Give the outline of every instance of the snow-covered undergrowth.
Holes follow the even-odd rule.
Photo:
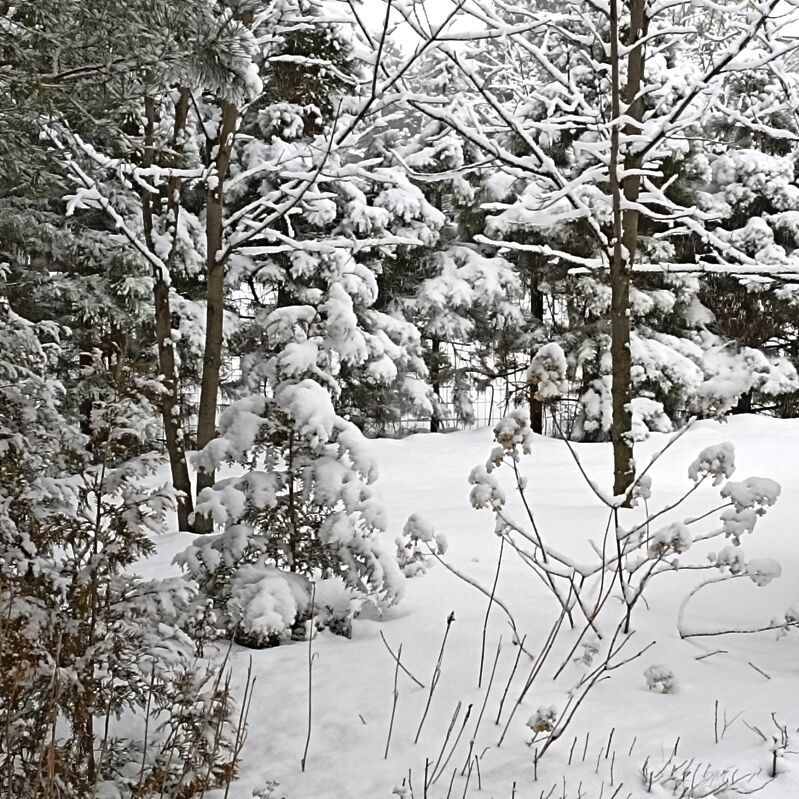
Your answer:
[[[257,679],[236,798],[254,794],[292,799],[388,799],[396,788],[403,797],[537,797],[737,796],[764,786],[758,795],[780,799],[799,795],[799,694],[796,690],[799,638],[774,632],[681,638],[677,623],[685,596],[713,573],[689,570],[659,575],[634,610],[628,656],[645,649],[643,655],[616,669],[590,691],[568,727],[536,766],[532,737],[546,732],[568,701],[568,693],[591,669],[591,636],[556,680],[552,678],[580,635],[563,625],[553,652],[513,718],[500,747],[503,728],[533,666],[530,656],[543,648],[559,608],[548,587],[511,552],[505,552],[495,595],[510,610],[526,650],[520,656],[506,614],[494,603],[486,630],[482,687],[477,688],[488,598],[440,563],[407,584],[403,601],[379,617],[363,614],[354,625],[352,641],[322,632],[312,642],[312,724],[305,771],[300,768],[308,730],[308,641],[256,652],[235,647],[231,655],[237,678],[243,681],[250,656]],[[683,608],[683,632],[756,628],[784,618],[787,609],[799,602],[799,550],[794,539],[799,503],[799,477],[796,472],[799,422],[737,416],[726,425],[702,421],[675,443],[653,466],[650,510],[680,498],[691,485],[687,470],[703,448],[730,440],[735,447],[737,491],[745,491],[748,476],[775,478],[782,486],[780,499],[742,541],[748,561],[763,565],[763,580],[735,580],[701,589]],[[377,487],[388,509],[391,535],[397,535],[410,512],[428,519],[449,542],[445,563],[490,591],[496,575],[500,542],[490,513],[470,507],[468,477],[473,466],[485,463],[493,445],[491,430],[371,442],[381,475]],[[591,539],[601,544],[609,513],[582,478],[563,442],[535,437],[531,454],[519,462],[539,530],[552,546],[578,560],[592,559]],[[714,509],[723,501],[709,480],[675,512],[659,518],[652,530],[672,531],[651,539],[650,548],[681,545],[682,521]],[[612,456],[608,444],[575,445],[583,466],[599,487],[606,484]],[[162,538],[158,555],[146,565],[150,574],[169,574],[171,556],[185,546],[188,535]],[[507,494],[509,512],[524,517],[509,468],[493,473]],[[703,563],[711,552],[718,559],[727,541],[694,544],[684,563]],[[415,744],[450,615],[454,613],[427,717]],[[641,465],[669,439],[657,434],[637,449]],[[695,536],[722,526],[718,511],[691,529]],[[608,601],[618,606],[604,632],[611,634],[624,608],[617,589]],[[629,528],[645,514],[642,506],[622,513],[621,524]],[[421,685],[399,671],[382,637]],[[776,568],[769,558],[780,563],[782,578],[769,581]],[[269,780],[281,783],[269,792]]]

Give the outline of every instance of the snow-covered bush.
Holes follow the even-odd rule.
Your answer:
[[[695,482],[705,477],[712,477],[714,486],[719,485],[725,478],[729,478],[735,470],[735,464],[734,449],[731,443],[726,442],[704,448],[688,468],[688,477]]]
[[[407,520],[401,535],[396,538],[398,563],[406,577],[413,577],[426,571],[431,554],[442,555],[446,553],[448,543],[446,538],[443,534],[437,533],[430,522],[417,514],[412,514]]]
[[[675,680],[673,672],[667,667],[660,665],[651,665],[644,672],[644,676],[649,690],[661,693],[672,693],[675,687]]]
[[[242,476],[224,478],[198,496],[197,513],[210,515],[223,531],[199,538],[177,559],[213,601],[223,627],[238,640],[253,646],[273,645],[303,631],[305,623],[313,615],[317,622],[348,633],[354,600],[366,600],[385,608],[402,597],[403,576],[394,554],[380,536],[385,528],[385,514],[371,486],[376,474],[360,431],[335,413],[329,394],[317,382],[308,379],[282,385],[273,398],[255,397],[232,404],[221,416],[219,437],[197,456],[198,467],[212,470],[226,463],[248,468]],[[319,601],[314,600],[314,581],[318,582]]]
[[[581,654],[573,659],[573,662],[581,664],[585,666],[591,666],[600,651],[600,641],[595,636],[591,636],[580,644]]]
[[[277,780],[266,779],[263,787],[253,790],[252,795],[253,799],[287,799],[286,794],[279,788],[280,784]]]
[[[721,768],[712,763],[698,761],[694,758],[687,760],[673,754],[663,763],[653,764],[648,757],[641,768],[641,783],[646,795],[678,796],[682,799],[709,799],[713,797],[742,797],[756,795],[769,785],[770,779],[759,769],[749,772],[741,770],[740,763]]]
[[[175,499],[170,489],[145,487],[162,461],[152,456],[127,457],[126,448],[134,429],[128,416],[130,397],[118,403],[102,399],[87,438],[61,414],[57,386],[43,375],[47,359],[34,327],[11,315],[0,302],[0,417],[0,694],[0,794],[27,799],[43,796],[111,796],[141,799],[167,794],[188,799],[234,778],[237,755],[234,701],[217,668],[196,662],[194,642],[184,631],[197,586],[182,579],[144,580],[134,573],[139,560],[154,552],[153,536],[163,530]],[[147,741],[129,731],[149,725]]]
[[[554,657],[561,630],[568,624],[577,634],[555,672],[556,687],[561,674],[580,669],[576,687],[571,683],[567,688],[568,701],[563,709],[542,706],[527,722],[534,732],[538,759],[562,736],[588,693],[618,668],[644,655],[652,644],[630,654],[622,651],[633,641],[632,617],[653,579],[683,569],[690,573],[705,570],[714,575],[697,584],[685,597],[678,612],[677,629],[681,637],[755,630],[693,630],[684,621],[691,598],[705,586],[745,577],[760,588],[780,576],[780,564],[769,558],[748,559],[740,546],[740,535],[752,532],[756,522],[776,501],[781,490],[774,480],[755,477],[732,482],[736,459],[730,442],[704,448],[686,470],[690,485],[678,499],[660,508],[652,507],[653,483],[650,468],[672,444],[674,437],[637,476],[625,495],[611,497],[590,479],[576,452],[566,441],[579,471],[598,503],[607,509],[608,520],[603,538],[590,540],[594,556],[578,560],[554,546],[535,516],[536,490],[523,474],[523,456],[532,452],[532,434],[527,413],[516,409],[494,427],[495,445],[486,464],[475,467],[469,477],[472,507],[491,511],[494,517],[492,532],[502,538],[504,549],[516,552],[522,562],[550,592],[556,611],[547,643],[536,656],[536,664],[507,719],[500,743],[513,717],[549,659]],[[674,519],[675,511],[703,484],[716,486],[724,503],[712,512],[684,519]],[[666,694],[675,689],[674,675],[667,667],[652,665],[643,672],[649,688]],[[705,559],[692,559],[696,543],[715,539],[731,542]],[[796,625],[796,613],[790,609],[782,619],[755,629],[773,629],[783,634]],[[510,508],[512,496],[499,481],[504,468],[522,501],[519,507]],[[694,532],[696,525],[717,513],[721,522],[708,531]],[[520,636],[511,617],[514,634]]]
[[[650,535],[648,553],[650,557],[661,558],[670,552],[678,554],[686,551],[691,547],[693,540],[688,527],[682,522],[672,522],[671,524],[658,530]]]
[[[535,394],[536,399],[542,402],[551,401],[557,399],[566,391],[567,363],[565,354],[558,343],[548,343],[539,348],[528,367],[527,380]]]
[[[533,715],[527,720],[527,725],[535,734],[546,733],[550,733],[554,730],[558,716],[558,709],[554,706],[539,707]]]

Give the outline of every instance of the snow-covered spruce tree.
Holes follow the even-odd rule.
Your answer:
[[[233,700],[222,676],[198,663],[191,640],[181,629],[196,589],[183,579],[142,580],[132,570],[139,559],[154,551],[153,535],[162,532],[174,500],[171,488],[149,489],[142,484],[161,460],[147,455],[130,456],[133,440],[144,436],[152,415],[136,410],[136,397],[105,395],[95,401],[89,439],[61,413],[62,385],[52,375],[55,323],[29,323],[0,300],[0,633],[0,785],[3,795],[25,798],[100,795],[147,797],[167,793],[187,799],[233,778],[237,758]],[[129,732],[131,726],[148,730],[144,737]]]
[[[395,551],[380,538],[386,521],[370,486],[376,475],[359,428],[342,414],[349,413],[367,428],[382,422],[374,413],[380,403],[357,401],[371,390],[395,407],[414,402],[430,413],[418,332],[400,316],[378,307],[378,272],[400,249],[433,243],[444,219],[397,165],[354,145],[372,134],[365,111],[378,95],[357,50],[364,45],[341,23],[325,16],[325,5],[312,4],[265,21],[274,35],[262,35],[265,91],[242,121],[240,141],[235,145],[227,196],[236,230],[230,241],[229,282],[249,288],[249,313],[229,347],[239,354],[240,380],[230,389],[236,398],[220,417],[219,435],[197,454],[197,467],[209,473],[228,463],[246,473],[222,479],[197,494],[197,510],[223,528],[223,532],[203,537],[178,558],[212,600],[229,635],[254,647],[279,643],[294,632],[303,633],[310,618],[346,634],[358,602],[369,601],[383,608],[401,597],[403,579]],[[332,76],[327,93],[314,94],[321,69]],[[276,219],[271,208],[285,197],[286,214]]]
[[[537,308],[532,323],[538,322],[529,349],[517,349],[517,358],[524,367],[543,342],[555,342],[564,350],[568,364],[567,383],[573,387],[576,408],[559,422],[561,435],[584,440],[608,440],[612,429],[610,332],[608,322],[611,294],[604,275],[572,268],[564,259],[525,249],[536,247],[589,254],[591,241],[584,228],[584,221],[550,223],[551,219],[530,209],[530,193],[521,185],[509,180],[502,195],[494,200],[485,230],[487,238],[522,247],[513,258]],[[632,410],[632,431],[636,440],[647,436],[649,429],[668,431],[691,415],[715,413],[718,408],[701,400],[700,388],[716,371],[704,345],[708,340],[706,326],[713,318],[696,297],[701,284],[692,276],[642,274],[630,291]],[[536,432],[540,432],[541,407],[532,402],[531,411]],[[519,392],[530,376],[525,367],[515,375]]]
[[[403,249],[395,259],[384,259],[379,277],[380,303],[399,312],[421,332],[435,405],[429,428],[434,432],[439,429],[442,417],[453,416],[468,423],[474,419],[473,392],[490,380],[500,368],[508,337],[516,338],[525,321],[519,308],[520,284],[508,262],[473,242],[474,233],[482,230],[484,213],[480,206],[488,177],[483,168],[485,160],[481,151],[443,123],[428,118],[411,108],[407,116],[411,130],[385,135],[379,146],[388,158],[402,165],[413,182],[447,219],[437,239],[423,247]],[[439,56],[420,61],[407,83],[429,94],[438,94],[455,115],[468,119],[468,98],[458,72]],[[443,395],[443,387],[451,389],[448,408]]]
[[[227,463],[247,469],[243,476],[224,478],[198,496],[198,512],[206,513],[225,529],[221,533],[202,537],[177,558],[216,605],[222,625],[240,642],[257,648],[286,641],[293,631],[305,635],[305,623],[313,617],[316,623],[348,636],[353,613],[364,600],[383,608],[395,603],[403,593],[403,578],[393,550],[378,535],[386,528],[383,508],[369,485],[376,475],[374,465],[365,449],[365,439],[356,427],[336,414],[328,391],[315,380],[288,380],[277,386],[273,396],[255,396],[235,402],[220,416],[220,435],[199,454],[202,462],[215,469]]]
[[[67,288],[59,302],[80,291],[77,277],[100,273],[99,283],[121,297],[120,306],[150,299],[150,343],[143,351],[161,385],[156,392],[178,499],[180,526],[187,529],[192,496],[184,450],[179,369],[189,363],[174,354],[180,345],[172,331],[173,316],[192,321],[199,315],[180,294],[180,277],[188,273],[197,282],[197,252],[202,266],[201,227],[179,217],[183,171],[169,171],[181,164],[188,90],[172,92],[175,87],[222,92],[222,86],[234,93],[249,77],[241,65],[242,33],[228,15],[206,6],[183,3],[128,3],[120,10],[107,4],[51,0],[46,3],[9,10],[3,32],[13,54],[10,91],[26,74],[34,92],[27,102],[36,110],[27,116],[33,164],[39,164],[38,179],[68,181],[73,196],[66,209],[79,217],[71,233],[77,239],[82,226],[95,231],[95,253],[85,242],[73,248],[66,263],[59,263],[52,249],[37,250],[36,234],[25,233],[23,245],[66,277]],[[102,247],[109,244],[126,246],[129,266],[124,277],[111,278],[104,266]],[[102,334],[76,344],[86,353],[107,347]],[[44,208],[41,202],[28,200],[27,213],[59,213],[57,201]],[[25,207],[25,199],[15,192],[4,200]],[[26,214],[26,208],[16,208],[17,217]]]
[[[771,406],[779,413],[789,413],[797,398],[793,370],[797,366],[796,283],[792,276],[797,266],[797,215],[799,194],[796,171],[798,152],[796,146],[797,124],[794,113],[797,79],[795,68],[780,64],[779,70],[770,65],[729,76],[725,90],[725,104],[708,119],[706,127],[713,139],[723,144],[709,147],[699,200],[700,207],[718,218],[717,237],[768,269],[762,274],[738,277],[721,274],[708,275],[702,282],[699,297],[714,317],[710,329],[722,340],[718,343],[736,342],[725,349],[737,357],[718,372],[718,379],[736,387],[738,413]]]
[[[315,183],[304,188],[301,200],[282,220],[244,230],[234,245],[238,257],[231,263],[230,278],[240,286],[252,315],[243,322],[235,344],[241,359],[242,383],[233,393],[262,392],[266,380],[265,365],[276,357],[286,377],[317,379],[331,391],[338,409],[369,430],[381,429],[410,407],[430,410],[418,332],[381,301],[379,282],[384,265],[394,261],[402,251],[435,240],[443,217],[406,178],[402,168],[385,160],[376,141],[375,125],[357,121],[367,102],[370,76],[363,58],[366,45],[347,26],[325,16],[325,4],[310,4],[301,24],[290,14],[269,20],[275,31],[264,54],[265,93],[241,128],[245,138],[234,165],[229,199],[233,208],[245,210],[257,219],[267,198],[291,197],[293,178],[315,173]]]
[[[467,352],[459,352],[466,365],[454,374],[457,399],[465,376],[482,389],[503,385],[505,405],[529,401],[534,432],[543,431],[543,405],[526,379],[530,358],[539,346],[552,339],[553,333],[548,318],[554,315],[554,300],[549,288],[558,271],[539,253],[506,249],[501,260],[484,262],[503,267],[495,270],[501,292],[488,292],[486,308],[479,302],[463,322],[474,327]],[[450,140],[458,147],[439,150],[451,158],[450,152],[469,154],[456,164],[428,162],[430,174],[424,177],[434,185],[440,179],[451,189],[457,235],[463,242],[478,242],[484,256],[497,251],[493,242],[485,242],[485,233],[495,234],[492,225],[498,213],[505,209],[510,198],[516,198],[524,185],[517,171],[499,168],[484,145],[465,135],[459,128],[470,129],[472,118],[481,116],[482,99],[467,76],[438,50],[428,58],[442,73],[442,92],[455,97],[445,114],[438,117],[430,126],[436,134],[436,142]],[[487,41],[459,45],[459,57],[468,59],[473,68],[506,99],[513,96],[513,73],[495,68],[513,56],[504,40],[490,37]],[[503,233],[502,238],[525,244],[536,242],[536,231],[525,224],[526,218],[522,212]],[[518,137],[502,133],[499,140],[519,157],[529,155],[529,151]],[[432,69],[426,65],[422,86],[429,87]],[[446,118],[458,119],[459,126],[448,125]],[[453,304],[463,312],[463,299]],[[575,240],[585,233],[578,230],[572,234]]]
[[[90,436],[95,402],[124,386],[125,397],[136,398],[138,413],[148,415],[147,436],[136,444],[137,452],[159,450],[161,434],[158,409],[162,387],[152,355],[155,347],[151,325],[150,289],[138,258],[115,241],[102,214],[89,210],[65,217],[66,200],[61,195],[70,188],[57,180],[52,187],[39,186],[43,196],[36,199],[7,195],[0,198],[4,218],[0,226],[0,244],[9,290],[6,300],[11,310],[27,321],[43,325],[42,340],[50,339],[50,370],[64,388],[60,411]],[[118,385],[114,390],[108,383],[112,372]]]
[[[575,243],[520,243],[494,240],[495,244],[542,255],[571,269],[609,273],[609,384],[611,435],[614,446],[614,492],[622,495],[632,480],[633,342],[631,338],[630,290],[632,269],[651,268],[663,271],[710,262],[732,271],[751,271],[753,258],[706,233],[713,220],[675,191],[675,165],[689,157],[701,124],[719,103],[726,75],[748,68],[742,54],[755,52],[763,65],[779,57],[784,19],[770,20],[777,2],[761,7],[756,15],[725,18],[726,29],[737,33],[706,65],[707,50],[697,38],[681,36],[686,24],[683,5],[654,6],[632,0],[597,9],[567,2],[544,6],[484,7],[478,12],[463,10],[509,53],[502,70],[486,69],[486,63],[451,43],[459,37],[453,25],[449,38],[423,28],[410,12],[403,18],[430,47],[438,47],[456,64],[482,101],[469,126],[432,103],[413,98],[415,105],[478,145],[512,176],[524,179],[525,209],[532,224],[545,232],[582,224],[584,235]],[[700,252],[681,250],[674,244],[687,232],[705,242]]]
[[[49,2],[10,10],[2,32],[4,50],[11,55],[5,91],[19,95],[21,84],[29,84],[23,103],[26,110],[7,116],[10,143],[17,142],[17,169],[4,170],[0,190],[0,257],[5,265],[8,290],[6,300],[15,313],[34,323],[55,322],[49,334],[59,345],[50,349],[54,360],[50,367],[66,389],[60,409],[88,435],[94,394],[103,391],[104,378],[94,368],[101,361],[128,365],[142,389],[149,381],[149,399],[158,404],[158,372],[150,363],[149,348],[155,345],[149,327],[151,289],[136,255],[118,244],[108,217],[99,209],[69,215],[70,204],[65,196],[74,190],[61,155],[43,132],[43,125],[51,119],[68,119],[74,128],[109,139],[126,125],[131,104],[118,94],[119,84],[109,79],[109,72],[118,71],[121,75],[134,68],[136,57],[111,65],[98,56],[104,46],[119,46],[110,30],[107,9],[87,3]],[[53,55],[55,29],[70,45],[59,44],[59,57]],[[130,19],[119,17],[114,23],[134,35]],[[20,169],[36,191],[16,180]],[[96,91],[99,84],[108,78],[105,92]]]
[[[57,55],[71,81],[90,97],[110,98],[110,114],[94,113],[97,103],[88,105],[83,114],[63,113],[38,120],[46,142],[61,153],[66,172],[74,185],[70,210],[103,214],[116,236],[139,259],[140,267],[132,282],[150,292],[155,361],[162,385],[157,395],[174,484],[178,494],[179,527],[191,527],[192,491],[186,459],[183,394],[189,379],[200,383],[198,437],[206,441],[213,437],[222,357],[222,325],[224,314],[224,264],[216,262],[221,252],[223,183],[227,174],[239,107],[262,90],[252,58],[256,49],[249,27],[254,11],[183,3],[127,4],[123,14],[108,14],[108,8],[78,3],[74,48]],[[53,47],[47,25],[57,24],[42,16],[43,41]],[[97,117],[107,122],[99,128],[92,121]],[[79,59],[92,60],[88,68]],[[105,91],[96,92],[98,81]]]
[[[525,288],[509,294],[506,299],[516,301],[513,323],[505,327],[499,340],[492,341],[482,365],[484,374],[505,377],[507,394],[517,402],[529,398],[534,429],[541,433],[543,407],[533,388],[526,385],[527,367],[538,346],[548,341],[558,341],[564,346],[572,363],[571,382],[584,382],[587,389],[603,372],[599,363],[606,346],[600,346],[608,338],[606,321],[609,297],[600,277],[598,282],[593,276],[574,278],[569,275],[569,267],[533,248],[557,247],[588,256],[594,246],[584,218],[567,223],[535,212],[532,201],[541,190],[536,178],[531,185],[514,169],[486,170],[476,191],[457,171],[453,176],[472,189],[474,208],[467,210],[471,233],[492,246],[498,240],[522,247],[505,250],[507,257],[513,264],[517,274],[515,284]],[[517,73],[494,70],[494,64],[518,57],[507,42],[491,40],[482,47],[462,48],[457,56],[468,59],[472,69],[486,75],[486,83],[503,99],[514,97],[519,100],[517,114],[528,118],[532,124],[542,122],[548,112],[544,99],[529,95],[528,78],[520,78]],[[566,147],[572,132],[562,131],[559,138],[545,141],[543,145],[549,155],[565,168]],[[530,147],[510,130],[497,139],[519,158],[530,157]],[[480,98],[461,76],[459,83],[466,83],[459,101],[461,106],[474,105],[476,110],[462,113],[464,127],[471,112],[480,114]],[[604,430],[593,417],[583,435],[602,436],[609,432],[609,413],[598,420],[606,424]],[[446,142],[446,124],[438,122],[439,139]],[[457,141],[461,138],[453,131],[448,135]],[[467,148],[476,149],[474,144],[466,143]],[[590,403],[591,409],[598,405],[595,400]]]

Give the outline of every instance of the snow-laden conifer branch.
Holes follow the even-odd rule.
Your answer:
[[[68,212],[80,207],[98,207],[112,220],[116,229],[133,248],[152,268],[154,272],[163,283],[169,286],[171,282],[169,269],[164,261],[155,253],[151,251],[103,193],[100,183],[87,173],[74,158],[67,154],[65,159],[67,167],[79,186],[78,192],[69,200]],[[64,146],[55,132],[48,131],[48,135],[55,146],[64,152]]]
[[[644,156],[654,148],[665,138],[672,133],[675,125],[679,124],[682,117],[687,111],[696,98],[706,91],[714,82],[750,44],[774,13],[780,0],[769,0],[761,4],[754,13],[755,17],[750,26],[715,62],[712,67],[701,76],[688,91],[680,103],[665,117],[647,143],[638,152],[638,156]]]
[[[552,159],[516,120],[487,86],[474,72],[466,62],[459,58],[458,54],[450,48],[442,51],[461,72],[475,91],[484,98],[488,105],[503,123],[521,139],[529,149],[535,159],[534,173],[547,176],[554,184],[550,202],[555,203],[560,196],[565,197],[579,213],[583,215],[593,233],[601,243],[606,243],[606,237],[594,220],[588,208],[579,196],[573,190],[573,185],[565,178]],[[467,130],[458,125],[459,132],[467,138],[475,136]],[[415,23],[408,15],[404,15],[406,22],[414,28]],[[419,36],[423,36],[424,32],[416,26],[415,31]],[[492,149],[497,152],[501,149],[495,144]],[[575,185],[579,185],[583,178],[579,178]],[[545,204],[541,210],[547,209]],[[450,119],[446,120],[452,124]]]

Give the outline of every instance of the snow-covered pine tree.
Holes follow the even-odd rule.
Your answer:
[[[424,248],[405,249],[398,258],[383,264],[380,280],[382,302],[396,308],[421,332],[435,401],[429,429],[438,431],[443,417],[450,416],[468,423],[474,420],[473,395],[508,366],[503,362],[509,339],[516,341],[525,323],[520,308],[521,286],[509,262],[473,242],[474,233],[482,230],[485,215],[481,207],[489,177],[484,169],[485,159],[481,151],[446,124],[429,118],[410,107],[407,114],[408,129],[385,145],[391,157],[399,162],[433,205],[443,213],[447,220],[437,240]],[[408,85],[440,98],[451,114],[468,121],[470,96],[459,74],[439,55],[421,61],[408,81]]]
[[[309,620],[348,636],[353,614],[365,600],[381,608],[394,604],[403,594],[403,580],[393,549],[379,536],[387,524],[382,506],[370,486],[376,472],[359,429],[336,414],[329,393],[317,381],[285,381],[272,396],[255,396],[235,402],[221,414],[219,437],[199,454],[210,468],[233,464],[245,469],[244,475],[225,478],[198,495],[198,509],[224,528],[221,533],[200,537],[177,559],[199,583],[203,594],[213,600],[221,625],[238,641],[254,648],[278,644],[298,632],[302,635]]]
[[[512,176],[521,178],[527,225],[544,231],[547,236],[585,226],[576,248],[568,241],[517,243],[495,239],[493,243],[543,255],[571,270],[590,274],[607,269],[610,279],[603,310],[608,322],[604,390],[593,389],[599,417],[607,396],[611,435],[614,445],[614,493],[623,494],[632,479],[632,426],[635,341],[631,339],[631,271],[644,268],[666,272],[702,262],[695,251],[680,251],[673,243],[686,233],[701,237],[728,270],[750,269],[752,257],[704,233],[713,221],[678,194],[676,183],[680,177],[679,164],[691,156],[694,132],[718,105],[727,76],[747,68],[747,53],[765,65],[779,57],[783,21],[771,19],[776,3],[764,5],[756,14],[725,21],[740,33],[708,62],[704,40],[681,36],[679,7],[650,8],[646,3],[632,0],[600,10],[566,2],[543,6],[485,7],[471,19],[486,32],[483,37],[502,41],[504,69],[489,72],[464,49],[452,43],[459,38],[454,25],[445,32],[427,30],[408,12],[403,18],[430,48],[439,47],[460,70],[481,102],[469,126],[431,103],[413,100],[432,117],[444,121],[487,153]],[[649,404],[648,416],[658,409]]]
[[[52,322],[54,362],[50,365],[66,389],[61,410],[88,434],[94,395],[105,391],[104,378],[94,367],[101,361],[129,369],[128,376],[151,401],[158,402],[157,370],[150,368],[148,348],[154,344],[148,329],[150,288],[135,255],[119,246],[109,219],[102,211],[94,210],[69,216],[69,204],[65,196],[74,191],[61,154],[43,131],[49,119],[68,119],[75,129],[109,139],[123,131],[132,107],[108,73],[133,71],[136,59],[112,65],[104,60],[106,44],[112,51],[120,44],[108,29],[111,21],[106,9],[86,4],[51,2],[10,10],[1,34],[12,55],[6,92],[17,94],[26,80],[30,85],[18,114],[8,115],[10,143],[17,142],[17,167],[2,171],[0,239],[8,289],[6,300],[14,312],[33,323]],[[59,45],[59,58],[54,57],[54,30],[70,42],[70,46]],[[132,20],[120,17],[115,23],[135,36]],[[26,175],[34,191],[15,179],[19,170]],[[106,92],[97,92],[97,86],[105,80]]]
[[[281,4],[278,13],[254,21],[264,88],[242,118],[238,139],[232,149],[228,184],[228,287],[242,298],[245,310],[228,350],[238,357],[240,378],[230,391],[235,399],[220,417],[219,436],[200,450],[195,463],[208,474],[227,463],[246,471],[199,491],[196,508],[223,528],[223,532],[202,537],[179,558],[219,609],[225,628],[238,640],[257,647],[279,642],[313,618],[347,632],[354,606],[366,599],[384,607],[400,598],[403,580],[394,551],[379,538],[386,521],[370,486],[376,473],[366,454],[362,432],[343,415],[348,412],[366,428],[382,422],[374,412],[378,401],[351,403],[371,391],[393,400],[387,410],[413,404],[431,412],[417,329],[399,316],[378,307],[378,272],[400,249],[433,243],[444,220],[398,165],[389,163],[366,146],[377,125],[368,109],[378,95],[365,57],[370,43],[330,14],[326,3]]]
[[[330,390],[340,411],[370,430],[379,429],[411,406],[429,407],[417,330],[381,304],[378,283],[383,266],[396,258],[396,251],[435,240],[443,217],[406,178],[403,169],[383,158],[379,145],[381,122],[358,120],[370,100],[369,46],[352,27],[334,19],[326,3],[312,3],[295,12],[269,18],[269,48],[262,53],[266,91],[242,129],[247,139],[236,156],[231,193],[234,219],[242,208],[241,234],[231,244],[237,257],[231,273],[251,312],[239,338],[243,392],[263,391],[266,363],[283,373],[277,380],[309,378],[320,381]],[[282,219],[265,225],[259,221],[276,197],[290,203],[297,178],[314,174],[315,184],[304,186],[300,200]]]
[[[770,406],[778,413],[789,412],[797,397],[796,368],[799,364],[796,327],[797,285],[794,275],[797,269],[799,190],[796,171],[798,152],[795,142],[799,129],[795,115],[797,72],[791,63],[770,64],[728,76],[722,105],[707,121],[706,129],[710,142],[699,197],[700,207],[717,218],[715,233],[721,240],[755,261],[754,275],[709,274],[703,279],[698,297],[714,317],[705,336],[716,357],[716,402],[724,409],[734,406],[735,412],[747,412]]]
[[[187,799],[233,778],[236,760],[235,709],[231,693],[214,670],[196,661],[194,644],[182,629],[197,588],[183,579],[143,580],[133,572],[138,560],[154,551],[153,535],[163,532],[175,496],[169,487],[151,489],[144,486],[161,457],[135,453],[135,441],[152,420],[119,385],[119,395],[96,397],[88,436],[62,414],[63,385],[53,376],[58,325],[48,321],[33,323],[17,315],[7,304],[8,283],[0,279],[0,663],[0,789],[5,796],[28,797],[107,795],[126,797],[154,797],[166,790]],[[140,725],[147,719],[149,737],[130,735],[130,722]]]
[[[196,212],[185,219],[179,214],[185,199],[181,184],[186,175],[200,176],[203,170],[182,170],[186,118],[191,91],[236,95],[253,80],[247,65],[247,34],[229,13],[185,3],[129,3],[122,11],[103,4],[55,1],[11,11],[2,33],[18,44],[17,51],[38,54],[23,63],[36,87],[41,112],[28,117],[34,153],[44,152],[55,176],[69,181],[67,213],[79,217],[73,228],[88,228],[103,233],[94,242],[126,246],[130,268],[110,284],[120,306],[150,301],[150,341],[141,364],[150,363],[155,403],[159,407],[178,500],[180,527],[188,530],[192,491],[186,462],[180,377],[199,372],[191,345],[205,336],[178,335],[197,330],[197,283],[203,267],[203,229]],[[98,250],[94,255],[100,266],[93,267],[84,242],[77,247],[67,267],[58,267],[71,278],[78,274],[104,273],[100,282],[109,279]],[[88,358],[96,342],[81,342]],[[187,297],[179,292],[187,288],[183,275],[191,278]],[[59,205],[51,202],[50,213]]]

